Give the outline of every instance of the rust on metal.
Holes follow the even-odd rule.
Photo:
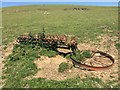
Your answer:
[[[93,71],[101,70],[108,69],[113,66],[114,62],[114,58],[110,55],[104,52],[97,50],[94,51],[93,49],[92,51],[95,55],[95,53],[99,53],[104,56],[108,58],[109,58],[112,63],[109,65],[100,67],[92,66],[80,63],[81,62],[78,62],[71,57],[72,53],[70,56],[70,58],[71,58],[74,65],[78,65],[78,66],[83,68],[84,69],[88,70]]]
[[[98,70],[102,70],[107,69],[113,66],[114,62],[114,58],[110,55],[104,52],[98,50],[94,51],[96,50],[92,50],[93,53],[96,54],[94,53],[99,53],[100,55],[105,56],[105,57],[110,59],[112,63],[110,65],[98,67],[94,66],[92,66],[78,62],[71,57],[74,53],[77,49],[78,51],[77,44],[77,39],[74,37],[73,37],[69,40],[68,41],[68,36],[64,35],[52,35],[43,33],[46,31],[43,31],[42,34],[39,34],[39,33],[35,35],[31,35],[33,34],[31,33],[24,35],[19,36],[17,41],[19,42],[17,43],[22,43],[26,44],[27,43],[31,43],[37,45],[46,46],[46,45],[51,48],[57,50],[57,48],[61,48],[70,49],[73,51],[67,54],[70,54],[70,57],[74,65],[76,65],[83,68],[83,69],[95,71]]]

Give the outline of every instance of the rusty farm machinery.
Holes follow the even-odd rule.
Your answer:
[[[114,58],[110,55],[104,52],[97,50],[92,50],[91,53],[92,51],[92,56],[91,58],[95,57],[95,54],[99,54],[99,57],[105,57],[103,58],[101,58],[101,61],[105,62],[109,61],[107,62],[109,62],[109,64],[98,66],[100,65],[96,66],[93,65],[80,62],[78,62],[73,58],[72,57],[73,54],[75,57],[75,52],[78,51],[77,45],[77,41],[76,37],[73,37],[69,38],[68,36],[64,35],[55,35],[45,34],[45,33],[44,29],[42,33],[39,33],[34,35],[31,33],[25,35],[21,35],[17,38],[17,42],[20,44],[31,44],[38,45],[42,47],[49,48],[54,50],[57,51],[57,48],[62,48],[67,49],[72,51],[68,53],[65,53],[67,54],[65,55],[70,54],[71,62],[72,60],[73,65],[83,69],[90,70],[95,70],[93,71],[100,70],[101,70],[109,68],[112,66],[113,66],[114,62]],[[106,58],[108,59],[105,61],[105,59]],[[103,61],[102,59],[103,59],[104,59]]]
[[[43,33],[39,33],[35,35],[34,35],[31,33],[24,35],[19,36],[17,41],[19,42],[17,43],[25,44],[30,43],[28,44],[40,45],[42,47],[46,47],[56,50],[58,48],[60,48],[71,49],[73,52],[77,50],[77,41],[75,37],[71,37],[71,38],[69,41],[68,38],[66,35],[53,35],[53,36],[49,34],[45,34],[45,31],[41,32]]]

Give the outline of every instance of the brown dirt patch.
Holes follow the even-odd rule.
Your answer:
[[[59,55],[58,55],[55,57],[50,58],[43,56],[39,59],[38,59],[33,63],[36,63],[36,65],[39,66],[37,67],[42,69],[38,71],[40,72],[36,73],[37,74],[33,77],[38,78],[39,77],[44,78],[56,80],[62,80],[67,78],[66,74],[65,73],[61,74],[63,73],[58,73],[59,64],[63,62],[68,62],[68,60]]]
[[[81,63],[85,63],[84,64],[96,67],[103,67],[111,65],[113,63],[109,58],[102,56],[98,56],[94,55],[92,58],[88,59]]]
[[[17,45],[17,41],[15,40],[13,41],[8,44],[6,49],[4,50],[2,45],[1,49],[2,47],[2,58],[6,59],[11,53],[12,55],[13,48],[16,43]]]
[[[118,51],[115,46],[115,41],[119,40],[117,39],[119,38],[115,36],[113,37],[112,37],[108,35],[102,35],[97,38],[99,38],[102,40],[98,43],[93,43],[95,42],[89,43],[82,43],[78,45],[78,49],[81,50],[97,50],[95,49],[102,51],[103,51],[113,56],[115,60],[115,64],[109,69],[101,71],[90,71],[82,70],[77,68],[73,68],[68,70],[63,73],[59,73],[58,70],[59,64],[62,62],[67,62],[71,63],[71,61],[69,61],[63,57],[58,55],[55,57],[50,58],[42,56],[42,57],[34,61],[36,62],[33,63],[36,63],[37,67],[42,69],[40,70],[35,74],[34,78],[45,78],[55,80],[63,80],[69,78],[73,78],[79,76],[81,77],[79,78],[84,78],[88,76],[93,77],[99,78],[103,80],[104,81],[114,80],[118,80]]]

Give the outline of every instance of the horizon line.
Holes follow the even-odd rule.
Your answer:
[[[75,5],[88,6],[105,6],[103,7],[107,6],[105,7],[114,6],[119,6],[119,4],[114,2],[114,4],[110,2],[98,2],[100,3],[96,2],[78,2],[80,3],[76,2],[3,2],[1,6],[0,4],[0,7],[3,7],[1,8],[6,7],[19,6],[32,5]],[[11,3],[12,3],[12,4],[11,5]],[[105,4],[104,5],[104,3],[105,3]]]

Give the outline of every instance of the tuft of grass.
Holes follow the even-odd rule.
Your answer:
[[[42,49],[39,53],[40,55],[44,55],[50,57],[48,58],[56,56],[58,53],[55,51],[49,49],[43,48]]]
[[[91,50],[86,50],[82,52],[82,55],[86,58],[91,58],[92,56],[91,52],[89,51]]]
[[[120,47],[120,43],[116,43],[118,44],[115,44],[115,46],[118,50]]]
[[[70,54],[69,54],[65,56],[66,59],[70,59]]]
[[[69,64],[65,62],[63,62],[59,65],[58,72],[62,72],[61,73],[68,69],[69,69]]]
[[[83,54],[82,55],[80,51],[76,51],[74,56],[73,54],[71,57],[78,62],[84,61],[85,60],[85,56]]]

